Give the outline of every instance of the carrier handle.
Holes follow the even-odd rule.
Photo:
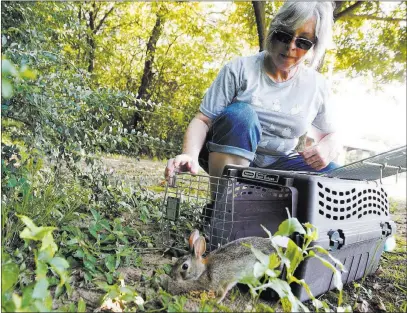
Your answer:
[[[253,182],[260,183],[267,186],[291,187],[293,186],[294,178],[282,176],[276,173],[270,173],[270,171],[260,169],[256,168],[244,167],[233,165],[226,165],[224,170],[223,175],[229,178],[234,178],[240,181]]]

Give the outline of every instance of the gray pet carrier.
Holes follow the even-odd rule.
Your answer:
[[[206,235],[208,242],[207,248],[210,251],[230,241],[247,236],[266,236],[261,224],[273,233],[278,230],[278,225],[287,218],[287,210],[302,223],[309,222],[318,228],[319,238],[315,243],[329,250],[331,254],[345,265],[346,271],[342,276],[343,283],[347,283],[372,273],[377,269],[386,239],[395,233],[395,225],[390,216],[388,196],[380,182],[352,178],[348,179],[335,177],[334,172],[327,175],[304,172],[281,171],[235,166],[226,166],[222,179],[197,175],[177,174],[167,188],[163,206],[164,210],[161,228],[165,246],[186,250],[186,239],[192,229],[197,228]],[[333,288],[333,273],[316,259],[311,258],[301,264],[296,273],[296,277],[305,280],[315,297]],[[294,285],[296,297],[303,301],[309,298],[302,286]],[[398,172],[405,171],[405,167],[398,165]],[[345,176],[345,171],[341,168],[339,176]],[[383,173],[377,172],[377,179],[383,177]],[[300,241],[299,237],[294,236],[294,240]]]

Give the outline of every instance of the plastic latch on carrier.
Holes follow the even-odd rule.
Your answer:
[[[329,246],[329,250],[334,251],[341,248],[344,245],[345,241],[345,237],[342,230],[339,229],[335,231],[331,229],[328,233],[328,234],[330,241]]]
[[[385,223],[381,223],[382,233],[382,237],[387,237],[392,234],[392,227],[390,223],[388,222],[383,222]]]

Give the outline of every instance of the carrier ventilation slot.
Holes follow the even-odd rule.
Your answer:
[[[291,197],[291,193],[289,188],[282,188],[282,190],[277,190],[263,187],[259,186],[242,184],[236,184],[234,191],[234,198],[248,197],[252,196],[257,198],[258,197],[269,197],[267,198],[273,197],[277,199],[286,199]]]
[[[339,191],[325,186],[318,182],[319,191],[318,192],[319,214],[329,219],[335,220],[360,219],[368,215],[385,216],[389,216],[389,206],[387,194],[382,188],[369,188],[361,190],[352,189]]]

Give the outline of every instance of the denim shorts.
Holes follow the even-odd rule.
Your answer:
[[[207,135],[205,143],[199,155],[199,164],[208,174],[208,167],[209,153],[212,152],[226,153],[242,157],[250,161],[250,166],[257,167],[253,162],[258,143],[260,142],[262,129],[256,112],[249,104],[241,102],[236,102],[224,108],[226,109],[214,119]],[[339,165],[333,162],[323,169],[318,171],[306,164],[302,156],[296,153],[289,156],[284,156],[280,157],[274,163],[264,168],[271,169],[316,172],[326,172],[339,167]]]

